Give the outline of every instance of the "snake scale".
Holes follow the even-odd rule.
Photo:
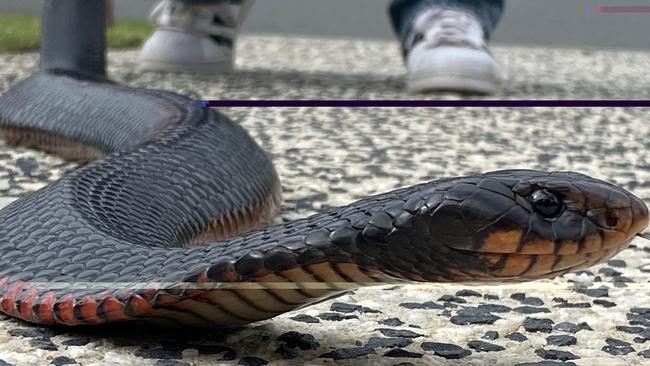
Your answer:
[[[189,99],[173,93],[120,86],[103,77],[103,61],[84,63],[82,54],[73,52],[88,33],[73,35],[90,10],[70,21],[70,5],[96,7],[96,1],[47,2],[54,14],[45,28],[64,21],[71,24],[69,33],[44,32],[41,71],[17,83],[0,97],[0,132],[9,143],[40,148],[71,159],[90,161],[74,172],[0,210],[0,311],[11,316],[43,325],[95,325],[117,322],[142,321],[162,325],[208,327],[236,326],[267,319],[355,288],[399,282],[494,282],[523,281],[555,276],[600,262],[619,252],[648,225],[648,209],[640,199],[619,187],[578,173],[512,170],[441,179],[369,197],[343,207],[329,209],[309,217],[274,226],[265,226],[277,211],[281,191],[278,176],[270,160],[244,129],[216,110],[199,107]]]

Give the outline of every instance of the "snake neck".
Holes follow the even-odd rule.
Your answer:
[[[211,256],[221,258],[219,262],[202,269],[199,273],[185,280],[192,282],[199,278],[203,281],[230,282],[253,281],[268,281],[281,274],[314,282],[347,282],[357,287],[371,284],[410,281],[449,281],[458,276],[456,268],[473,259],[456,255],[436,239],[428,226],[430,215],[441,203],[431,198],[430,191],[438,189],[443,192],[447,180],[440,180],[374,196],[344,207],[330,210],[284,224],[249,233],[223,242],[209,244],[206,249],[196,248],[195,251],[214,250]],[[290,271],[305,271],[297,276]]]

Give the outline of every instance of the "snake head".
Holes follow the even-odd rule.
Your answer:
[[[625,190],[603,181],[573,172],[545,172],[526,170],[509,170],[450,180],[433,186],[425,199],[427,210],[424,221],[430,233],[430,242],[446,258],[447,277],[454,280],[507,281],[529,280],[555,276],[569,271],[587,267],[608,259],[626,247],[648,224],[648,209],[642,200]]]

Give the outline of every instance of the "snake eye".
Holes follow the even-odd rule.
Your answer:
[[[530,200],[532,204],[536,211],[540,213],[544,217],[549,218],[556,217],[562,210],[563,204],[560,198],[556,195],[545,189],[539,189],[531,193]]]

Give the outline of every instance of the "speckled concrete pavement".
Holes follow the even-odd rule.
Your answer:
[[[384,365],[488,365],[537,364],[622,365],[650,363],[650,243],[639,240],[607,264],[561,278],[511,286],[424,285],[366,289],[233,332],[155,331],[124,328],[67,330],[36,327],[0,316],[0,365],[68,364],[111,365],[313,364]],[[281,221],[305,216],[328,206],[344,204],[362,196],[436,178],[504,168],[577,170],[625,186],[650,203],[650,112],[646,109],[309,109],[241,109],[223,110],[248,129],[273,158],[282,179],[285,198]],[[111,52],[109,73],[114,80],[135,86],[167,89],[202,98],[408,98],[403,92],[403,69],[396,44],[381,42],[250,36],[240,42],[236,74],[208,77],[135,72],[137,52]],[[495,47],[495,53],[507,72],[503,98],[599,98],[650,99],[649,53],[564,49]],[[3,206],[53,180],[75,166],[38,152],[4,146],[0,146],[0,202]],[[35,70],[37,56],[31,55],[0,55],[0,92]]]

